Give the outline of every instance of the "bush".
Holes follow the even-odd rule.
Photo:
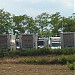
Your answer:
[[[70,70],[75,70],[75,62],[71,63],[70,64],[67,60],[67,66],[68,66]]]
[[[3,58],[4,56],[4,51],[2,50],[0,50],[0,58]]]
[[[64,56],[66,55],[61,55],[61,57],[59,57],[59,56],[53,59],[53,61],[52,59],[50,63],[53,64],[66,64],[68,60],[71,64],[72,63],[75,62],[75,55],[70,55]]]
[[[56,49],[50,50],[51,52],[51,54],[62,55],[62,54],[67,55],[65,54],[69,55],[70,54],[74,54],[75,53],[75,49],[62,48],[63,49]]]
[[[75,53],[75,49],[58,49],[44,48],[40,48],[42,49],[39,49],[35,50],[37,49],[25,50],[14,50],[10,51],[6,50],[0,50],[0,55],[1,59],[3,57],[10,57],[23,56],[33,56],[46,55],[52,54],[57,55],[65,55],[74,54]]]
[[[28,58],[26,59],[21,59],[20,58],[19,63],[22,63],[27,64],[25,63],[30,64],[47,64],[48,62],[48,60],[41,58],[43,59],[39,59],[31,58],[33,59]]]

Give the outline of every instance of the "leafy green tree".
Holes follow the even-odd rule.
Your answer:
[[[13,27],[14,31],[14,35],[16,32],[16,34],[25,33],[36,33],[38,29],[35,25],[35,20],[33,20],[33,18],[29,16],[25,15],[21,15],[19,16],[13,16],[14,28]]]
[[[39,15],[35,18],[37,27],[39,28],[39,32],[37,33],[41,36],[39,37],[44,37],[44,32],[45,28],[47,28],[48,27],[50,23],[49,18],[50,20],[50,15],[45,12],[46,13],[43,13]]]
[[[14,14],[13,19],[13,25],[14,23],[13,28],[14,34],[18,34],[26,32],[25,31],[25,29],[22,22],[23,22],[24,18],[24,15],[16,16]]]
[[[50,22],[52,26],[52,34],[55,35],[59,34],[59,30],[61,26],[61,16],[59,12],[55,12],[57,13],[53,14],[50,16],[51,20]]]
[[[73,14],[73,15],[67,18],[65,17],[62,18],[62,22],[63,28],[63,32],[75,32],[75,14]]]
[[[43,36],[49,38],[52,34],[53,33],[49,30],[51,29],[45,28],[45,30],[43,34],[45,35]]]
[[[36,25],[35,24],[35,20],[33,20],[33,18],[28,16],[27,18],[26,16],[24,20],[26,32],[33,33],[37,33],[38,29]]]
[[[4,11],[4,9],[0,9],[0,34],[4,34],[3,33],[7,34],[11,33],[9,31],[12,27],[12,21],[11,14],[8,12]]]

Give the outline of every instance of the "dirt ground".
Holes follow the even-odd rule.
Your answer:
[[[3,64],[5,63],[2,64],[1,62],[0,67],[0,75],[75,75],[75,72],[71,70],[68,69],[66,65],[35,65],[21,64]]]

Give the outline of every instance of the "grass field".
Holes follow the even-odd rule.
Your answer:
[[[74,71],[68,69],[66,65],[62,66],[64,65],[35,65],[21,64],[0,64],[0,75],[75,75]]]
[[[0,75],[75,75],[75,74],[74,70],[68,70],[70,69],[66,66],[68,65],[62,65],[56,64],[58,65],[54,64],[53,65],[49,64],[45,64],[43,65],[42,63],[42,65],[31,63],[21,63],[18,61],[23,61],[23,60],[27,61],[35,59],[37,60],[44,59],[51,61],[52,60],[55,58],[58,58],[63,56],[49,55],[45,55],[47,56],[26,56],[22,57],[8,58],[0,58]],[[69,55],[65,55],[68,56],[69,58]]]

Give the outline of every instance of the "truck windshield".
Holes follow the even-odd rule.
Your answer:
[[[56,47],[60,46],[60,43],[52,43],[53,48],[54,47]]]
[[[44,41],[38,41],[38,46],[44,45]]]

